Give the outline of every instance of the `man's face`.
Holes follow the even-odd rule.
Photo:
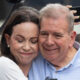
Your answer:
[[[66,19],[64,18],[66,17],[61,17],[57,19],[47,18],[43,18],[41,22],[41,26],[39,40],[39,46],[42,54],[44,58],[48,60],[50,62],[55,64],[57,62],[63,61],[64,59],[67,55],[67,54],[72,46],[73,46],[74,40],[74,32],[71,32],[69,35],[68,30],[68,24]]]

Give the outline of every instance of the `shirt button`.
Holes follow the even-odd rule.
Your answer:
[[[57,73],[57,71],[54,72]]]

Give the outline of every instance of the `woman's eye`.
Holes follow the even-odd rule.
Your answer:
[[[38,43],[38,39],[31,39],[31,43],[35,44]]]
[[[19,35],[15,37],[15,40],[20,43],[22,43],[24,41],[24,37],[20,35]]]
[[[20,43],[23,42],[23,39],[19,38],[16,38],[16,41]]]
[[[24,41],[22,40],[16,40],[21,43],[22,42]]]

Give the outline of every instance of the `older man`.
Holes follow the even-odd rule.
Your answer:
[[[32,75],[32,79],[29,80],[80,80],[80,52],[79,43],[78,45],[75,41],[76,33],[73,29],[74,29],[74,17],[73,15],[68,8],[60,4],[48,4],[48,5],[41,9],[40,14],[40,26],[41,26],[40,30],[39,41],[39,45],[41,53],[38,57],[33,63],[31,70],[29,74],[30,74],[31,77]],[[41,55],[42,53],[42,57]]]

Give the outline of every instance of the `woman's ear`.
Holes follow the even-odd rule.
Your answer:
[[[10,36],[7,34],[5,34],[5,37],[7,45],[11,44],[10,43]]]

